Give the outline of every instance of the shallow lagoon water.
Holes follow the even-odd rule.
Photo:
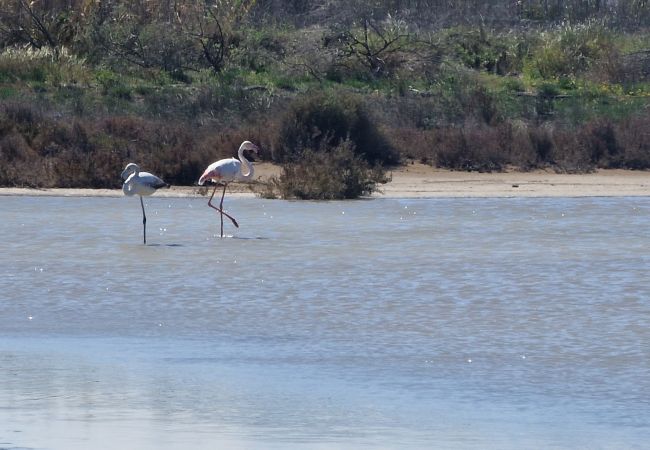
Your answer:
[[[0,448],[76,449],[341,448],[604,448],[645,448],[650,437],[650,255],[650,198],[522,199],[382,199],[325,203],[226,198],[226,209],[240,221],[240,230],[225,222],[228,237],[220,239],[218,215],[206,206],[206,199],[153,197],[146,199],[149,245],[143,247],[140,203],[134,198],[2,197],[0,205]]]

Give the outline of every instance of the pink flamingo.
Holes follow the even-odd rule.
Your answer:
[[[223,211],[223,202],[227,185],[233,181],[247,181],[252,180],[254,173],[254,166],[244,157],[244,151],[249,150],[258,153],[258,147],[249,141],[244,141],[240,146],[238,152],[238,159],[234,158],[223,159],[215,162],[209,165],[199,179],[198,184],[203,185],[205,181],[210,180],[217,183],[209,200],[208,205],[220,213],[221,223],[221,237],[224,237],[223,228],[223,217],[224,215],[230,219],[235,227],[239,227],[237,221],[231,216]],[[212,204],[212,200],[215,194],[217,187],[221,182],[224,186],[220,204],[218,208]],[[242,171],[242,165],[246,166],[246,175]]]

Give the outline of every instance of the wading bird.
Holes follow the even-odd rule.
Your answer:
[[[235,227],[239,227],[237,221],[231,216],[223,211],[223,202],[227,185],[233,181],[248,181],[253,179],[254,169],[252,163],[247,160],[244,155],[244,151],[249,150],[258,153],[258,147],[249,141],[244,141],[240,146],[238,152],[238,159],[234,158],[223,159],[215,162],[209,165],[199,179],[198,184],[203,185],[206,181],[210,180],[217,183],[209,200],[208,205],[220,213],[221,223],[221,237],[224,237],[223,228],[223,217],[224,215],[230,219]],[[212,204],[212,200],[219,184],[223,184],[223,191],[219,207],[218,208]],[[242,173],[242,165],[245,166],[246,174]]]
[[[165,183],[162,179],[148,172],[141,172],[139,166],[134,163],[129,163],[120,175],[124,181],[122,189],[125,195],[130,196],[139,195],[143,214],[143,236],[144,244],[146,244],[146,216],[142,196],[149,196],[156,192],[157,189],[164,187],[169,187],[169,184]]]

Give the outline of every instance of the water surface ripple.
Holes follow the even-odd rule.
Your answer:
[[[327,448],[605,448],[645,448],[650,437],[650,283],[648,279],[650,239],[650,198],[528,199],[383,199],[343,202],[297,202],[228,198],[225,207],[241,222],[240,230],[225,224],[228,237],[220,239],[218,217],[203,199],[160,198],[146,198],[149,245],[143,247],[140,202],[124,198],[0,197],[0,448],[78,449]]]

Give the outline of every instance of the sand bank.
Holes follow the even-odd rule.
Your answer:
[[[381,188],[383,196],[392,197],[578,197],[601,196],[650,196],[650,172],[621,170],[602,170],[588,174],[560,174],[550,171],[489,173],[465,172],[442,170],[419,164],[406,165],[393,173],[392,181]]]
[[[588,174],[558,174],[551,171],[484,173],[452,171],[436,169],[422,164],[408,164],[390,172],[393,179],[388,183],[380,186],[381,192],[375,193],[373,197],[415,198],[438,197],[553,197],[650,196],[650,172],[619,170],[601,170]],[[0,188],[0,195],[22,195],[35,196],[39,195],[62,196],[123,196],[121,190],[101,189],[52,189]],[[183,187],[174,186],[157,192],[155,196],[172,197],[184,197],[201,196],[212,193],[207,189],[195,186]],[[267,163],[256,164],[256,179],[263,183],[270,176],[279,174],[280,167]],[[232,183],[228,189],[228,196],[254,196],[254,186],[247,183]]]

